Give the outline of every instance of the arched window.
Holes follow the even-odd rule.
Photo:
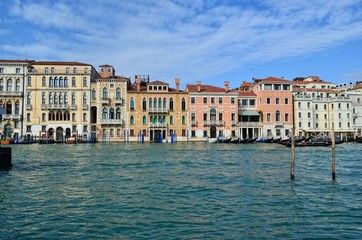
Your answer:
[[[68,104],[68,97],[67,93],[64,93],[64,104]]]
[[[76,85],[76,78],[74,77],[72,77],[72,87],[75,87]]]
[[[278,121],[276,122],[280,121],[280,112],[278,109],[275,114],[275,121]]]
[[[31,120],[31,114],[29,113],[27,113],[27,121],[30,122]]]
[[[163,106],[162,106],[164,109],[167,108],[166,103],[167,102],[165,97],[163,100]]]
[[[107,108],[103,108],[102,115],[102,119],[107,119],[108,113],[108,112]]]
[[[103,88],[102,93],[102,97],[103,99],[107,99],[108,97],[108,90],[105,86],[105,88]]]
[[[0,91],[4,91],[4,83],[2,79],[0,81]]]
[[[170,116],[170,124],[174,124],[173,116]]]
[[[143,98],[142,105],[142,109],[145,110],[146,110],[147,103],[146,102],[146,98]]]
[[[96,91],[93,87],[91,94],[91,98],[93,99],[96,99]]]
[[[86,105],[87,103],[87,95],[84,91],[83,96],[83,105]]]
[[[15,103],[15,114],[19,114],[20,112],[20,105],[18,101]]]
[[[182,111],[185,111],[186,109],[186,103],[185,98],[182,98],[181,107],[182,105]]]
[[[154,119],[153,116],[150,116],[150,123],[154,123]]]
[[[114,119],[114,109],[112,108],[110,108],[109,113],[109,119]]]
[[[42,113],[42,121],[46,121],[46,114],[44,113]]]
[[[87,85],[87,78],[85,77],[83,77],[83,86],[86,87]]]
[[[56,76],[54,79],[54,87],[58,87],[58,78]]]
[[[53,97],[51,93],[49,93],[49,104],[53,104]]]
[[[54,104],[58,104],[58,95],[56,92],[54,95]]]
[[[134,124],[134,116],[130,116],[130,124]]]
[[[134,110],[134,106],[135,102],[134,104],[134,98],[131,98],[130,101],[130,110]]]
[[[211,121],[215,121],[216,119],[216,109],[215,108],[211,108],[210,111],[210,119]]]
[[[68,87],[68,77],[65,77],[64,80],[64,87]]]
[[[153,101],[153,108],[155,108],[156,110],[157,106],[157,98],[154,98]]]
[[[46,104],[46,96],[44,91],[42,94],[42,104]]]
[[[31,95],[29,92],[27,95],[27,104],[31,104]]]
[[[16,80],[16,87],[15,91],[20,92],[21,91],[20,86],[20,80]]]
[[[116,119],[121,119],[121,110],[122,109],[118,108],[116,110]]]
[[[48,86],[51,87],[53,87],[53,78],[51,77],[49,77],[49,82]]]
[[[75,105],[76,103],[76,96],[74,92],[72,94],[72,103],[70,104]]]
[[[185,125],[186,123],[186,117],[184,116],[182,116],[182,124]]]
[[[43,87],[46,86],[46,78],[44,75],[42,78],[42,85]]]
[[[142,124],[147,124],[147,120],[146,116],[143,116],[142,122],[144,123]]]
[[[32,81],[31,76],[28,76],[27,81],[27,86],[32,86]]]
[[[152,107],[152,98],[149,98],[149,109],[153,108]]]
[[[59,98],[59,104],[63,104],[63,95],[64,94],[60,93]]]
[[[11,79],[10,78],[7,82],[7,91],[13,91],[13,83]]]
[[[59,87],[63,87],[64,85],[63,79],[61,76],[59,79]]]
[[[162,100],[160,97],[158,100],[158,107],[159,109],[162,108]]]
[[[118,88],[116,90],[116,99],[121,99],[122,95],[121,94],[121,90],[122,89]]]
[[[174,110],[174,105],[173,98],[170,98],[169,103],[169,108],[171,111]]]

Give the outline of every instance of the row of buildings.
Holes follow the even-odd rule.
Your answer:
[[[175,137],[180,141],[204,141],[209,138],[226,137],[254,138],[289,137],[294,125],[297,135],[328,135],[333,127],[335,132],[341,136],[347,137],[360,134],[362,127],[362,92],[362,84],[357,83],[346,86],[338,86],[315,77],[297,78],[291,81],[281,78],[270,77],[263,79],[255,79],[251,82],[242,82],[237,88],[231,88],[226,80],[223,87],[206,85],[198,81],[194,84],[187,84],[184,90],[180,89],[180,79],[176,77],[173,88],[166,81],[151,81],[147,75],[136,75],[134,79],[116,75],[115,70],[111,65],[100,65],[97,70],[90,64],[75,62],[19,60],[0,60],[0,101],[2,121],[0,127],[2,138],[22,138],[26,136],[33,136],[60,141],[70,137],[94,138],[112,141],[138,141],[142,135],[145,141],[158,141]]]

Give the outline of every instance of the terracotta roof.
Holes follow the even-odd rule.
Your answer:
[[[256,97],[256,94],[254,92],[244,91],[239,91],[238,94],[240,96],[255,97]]]
[[[201,92],[225,92],[225,88],[222,88],[210,85],[201,85]],[[188,91],[189,92],[197,92],[198,85],[195,85],[187,84],[186,88]]]
[[[255,84],[267,83],[271,83],[269,82],[276,83],[284,83],[293,84],[292,81],[281,78],[271,77],[271,76],[264,79],[255,79],[253,80],[257,83]]]
[[[90,66],[91,64],[84,63],[78,62],[70,62],[54,61],[36,61],[38,62],[34,62],[33,65],[61,65],[78,66]]]
[[[244,82],[239,86],[242,87],[248,87],[252,86],[252,83],[250,82]]]
[[[35,62],[35,60],[8,60],[0,59],[0,62],[9,63],[28,63]]]
[[[98,66],[101,67],[112,67],[113,69],[113,66],[106,64]]]
[[[155,81],[150,82],[146,85],[170,85],[168,83],[160,81],[161,80],[157,80]]]
[[[130,80],[130,79],[125,77],[119,76],[112,76],[108,77],[101,77],[96,79],[100,79],[105,80],[108,79],[115,79],[126,80]]]

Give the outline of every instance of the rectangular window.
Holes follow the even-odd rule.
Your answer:
[[[317,122],[316,124],[316,129],[320,128],[319,127],[319,124]]]
[[[311,112],[308,112],[308,118],[311,118]]]
[[[69,67],[66,67],[66,73],[69,73],[70,69],[69,71]]]
[[[207,121],[207,113],[204,113],[203,116],[203,120],[206,121]]]
[[[75,67],[74,66],[73,71],[74,74],[77,73],[77,68]]]
[[[84,73],[88,73],[88,68],[86,66],[84,69]]]
[[[319,114],[316,114],[316,118],[317,120],[319,116],[317,115]]]
[[[285,121],[288,122],[289,120],[289,114],[287,112],[285,115]]]
[[[231,104],[235,104],[235,98],[233,97],[231,97]]]
[[[223,119],[223,113],[219,113],[219,120],[222,121]]]
[[[211,104],[215,104],[215,98],[213,97],[211,97]]]
[[[264,90],[272,90],[272,85],[270,84],[264,84]]]
[[[242,106],[248,106],[248,100],[246,99],[242,99]]]
[[[76,131],[76,125],[73,125],[72,127],[72,131],[75,135]]]
[[[267,121],[270,122],[271,120],[271,114],[269,113],[267,113]]]
[[[46,126],[42,126],[42,132],[46,132]]]
[[[298,112],[298,117],[301,118],[301,114],[302,116],[301,112]]]
[[[343,127],[342,126],[342,123],[340,121],[339,123],[339,128]]]
[[[20,68],[16,68],[16,73],[19,74],[20,74],[20,70],[22,70]]]
[[[338,103],[338,107],[340,110],[341,106],[341,103]]]
[[[310,108],[310,103],[308,101],[307,106],[307,108]]]
[[[207,97],[204,97],[203,99],[203,103],[207,103]]]
[[[51,67],[51,73],[54,73],[55,71],[54,67]]]
[[[280,99],[278,98],[276,98],[276,104],[280,104]]]
[[[281,90],[281,85],[279,84],[274,84],[274,90]]]
[[[327,114],[324,114],[324,119],[327,119]]]
[[[192,130],[191,133],[191,137],[196,137],[196,131]]]
[[[315,109],[318,109],[318,104],[315,104]]]
[[[255,106],[255,99],[250,99],[249,102],[250,107],[251,106]]]
[[[290,90],[290,85],[283,85],[283,90]]]
[[[15,125],[15,128],[18,129],[19,127],[19,121],[14,121]]]
[[[4,73],[4,68],[0,68],[0,73]]]
[[[302,125],[302,122],[299,122],[299,126],[301,129]]]
[[[208,132],[207,131],[203,131],[203,137],[207,137],[208,136]]]
[[[327,107],[327,104],[324,104],[324,108],[326,111]]]
[[[271,103],[271,99],[269,98],[265,99],[268,101],[266,101],[268,105],[269,104]]]
[[[286,105],[289,104],[289,99],[287,98],[285,98],[285,103]]]
[[[298,102],[298,108],[301,108],[301,102]]]
[[[48,67],[45,67],[44,72],[47,73],[48,73]]]
[[[195,97],[191,97],[191,104],[195,104]]]
[[[31,132],[31,126],[26,126],[26,130],[27,132]]]
[[[223,98],[221,97],[219,97],[219,104],[222,104],[223,102]]]

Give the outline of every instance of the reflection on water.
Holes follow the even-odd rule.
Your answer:
[[[213,238],[241,239],[248,238],[343,238],[358,239],[362,234],[362,185],[360,180],[362,169],[359,157],[362,151],[362,145],[348,143],[337,146],[337,181],[331,181],[331,149],[327,147],[308,149],[296,149],[295,182],[289,179],[290,148],[275,144],[217,144],[195,143],[159,144],[129,144],[61,145],[13,145],[13,168],[8,171],[0,171],[0,238],[16,238],[20,239],[35,238],[160,238]]]

